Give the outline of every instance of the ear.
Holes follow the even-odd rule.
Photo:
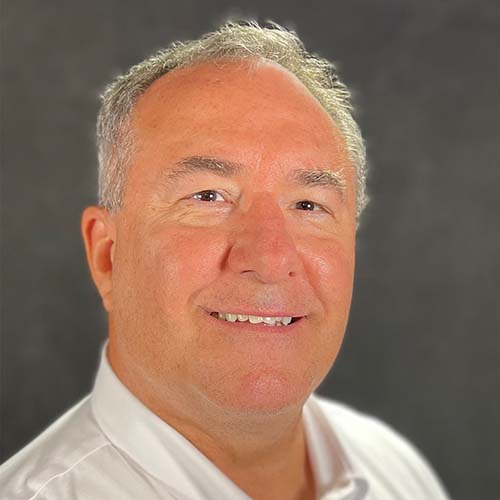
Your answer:
[[[109,212],[103,207],[92,206],[85,209],[82,215],[81,229],[86,251],[87,259],[92,278],[102,298],[103,304],[108,313],[112,311],[112,278],[114,254],[115,233],[115,225]]]

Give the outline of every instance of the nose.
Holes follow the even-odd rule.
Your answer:
[[[274,284],[282,282],[295,276],[300,271],[301,261],[291,234],[288,232],[282,210],[274,200],[262,199],[252,204],[247,211],[241,214],[237,221],[237,230],[227,257],[227,265],[233,272],[250,276],[263,283]]]

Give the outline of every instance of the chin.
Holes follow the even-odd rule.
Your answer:
[[[237,384],[235,384],[225,392],[223,387],[219,385],[216,391],[211,394],[211,399],[219,406],[230,412],[249,415],[264,415],[284,413],[295,410],[299,411],[311,393],[314,389],[314,385],[304,377],[300,380],[294,380],[281,373],[268,370],[244,375]]]

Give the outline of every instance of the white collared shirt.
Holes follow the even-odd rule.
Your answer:
[[[25,448],[0,467],[0,499],[5,500],[249,500],[248,496],[186,439],[142,404],[119,380],[112,370],[104,351],[93,392],[67,412]],[[379,421],[356,412],[343,405],[312,395],[304,407],[303,416],[308,450],[311,460],[318,498],[324,500],[447,500],[445,492],[429,466],[410,444]]]

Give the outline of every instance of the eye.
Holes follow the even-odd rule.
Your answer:
[[[322,210],[322,206],[316,203],[309,200],[302,200],[296,203],[296,208],[300,209],[298,210],[311,211]]]
[[[224,197],[218,192],[214,190],[203,190],[192,195],[192,199],[193,198],[200,201],[208,202],[225,201]]]

